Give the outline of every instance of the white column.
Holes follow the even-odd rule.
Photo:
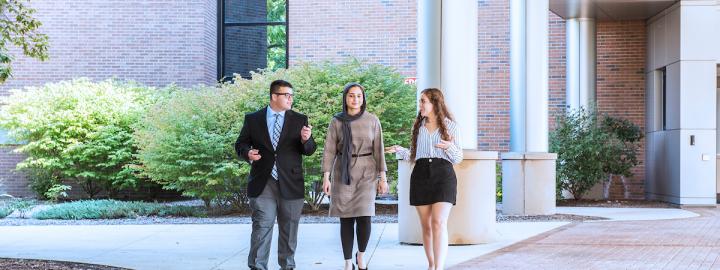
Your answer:
[[[525,33],[526,31],[525,0],[511,0],[510,5],[510,91],[510,152],[522,152],[526,151],[526,116],[525,106],[526,100],[526,37]]]
[[[418,0],[418,13],[417,56],[417,76],[416,84],[418,91],[418,98],[421,90],[428,88],[441,88],[441,36],[442,2],[435,0]]]
[[[526,44],[525,48],[526,54],[526,120],[526,152],[548,152],[548,126],[549,122],[548,113],[548,19],[549,5],[548,0],[526,0],[525,8],[526,20],[525,32],[526,38]]]
[[[548,153],[548,15],[549,9],[548,0],[510,0],[511,32],[511,77],[510,81],[511,137],[510,153],[502,154],[503,213],[507,214],[520,215],[555,214],[555,165],[556,155]]]
[[[566,108],[575,110],[595,103],[596,99],[596,33],[595,20],[591,18],[575,18],[566,20]]]
[[[445,101],[459,126],[461,134],[461,144],[464,150],[464,161],[454,167],[457,177],[457,201],[450,214],[448,224],[449,244],[474,244],[491,242],[497,237],[495,217],[496,211],[495,196],[496,182],[495,165],[499,153],[492,151],[476,151],[477,147],[477,44],[478,5],[477,1],[459,0],[418,0],[418,48],[417,87],[419,91],[432,87],[441,89],[445,97]],[[405,243],[422,243],[422,238],[420,225],[415,208],[409,204],[410,173],[414,164],[404,161],[399,161],[398,189],[399,203],[398,207],[399,241]]]
[[[458,124],[460,131],[462,149],[477,149],[477,125],[478,51],[478,1],[465,1],[447,0],[442,2],[442,23],[441,62],[441,85],[447,104],[452,104],[449,109]]]
[[[511,0],[510,18],[511,22],[511,77],[510,81],[511,137],[510,147],[512,152],[548,152],[548,146],[548,9],[549,11],[548,0]]]

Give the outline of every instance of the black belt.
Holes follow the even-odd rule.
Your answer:
[[[360,155],[352,154],[352,157],[358,157],[369,156],[373,154],[371,153],[366,153],[362,154],[358,154]],[[337,152],[338,155],[342,155],[342,153],[341,152]]]

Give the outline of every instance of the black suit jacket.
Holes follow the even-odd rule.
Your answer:
[[[308,118],[304,115],[291,110],[285,112],[284,122],[276,150],[272,146],[267,126],[267,107],[252,113],[246,114],[243,126],[235,145],[235,150],[239,157],[251,164],[251,169],[248,181],[248,197],[256,197],[261,194],[271,174],[272,166],[277,161],[280,195],[285,199],[297,199],[304,198],[304,179],[302,163],[302,155],[308,156],[314,153],[316,149],[316,145],[312,136],[303,144],[301,140],[301,129],[308,124]],[[260,151],[261,159],[250,163],[247,155],[251,147]]]

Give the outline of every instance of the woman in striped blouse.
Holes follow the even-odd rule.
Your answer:
[[[459,132],[456,125],[447,109],[442,92],[435,88],[429,88],[422,91],[419,103],[419,112],[415,121],[412,133],[412,145],[410,150],[397,145],[386,148],[386,152],[395,154],[400,159],[408,159],[415,162],[410,181],[410,204],[416,207],[420,219],[423,235],[423,245],[430,270],[443,269],[447,253],[448,241],[447,222],[450,211],[456,201],[457,183],[453,165],[462,162],[463,154],[460,144]]]

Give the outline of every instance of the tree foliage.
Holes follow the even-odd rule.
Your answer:
[[[550,151],[558,153],[557,174],[557,182],[558,194],[562,190],[568,190],[575,199],[581,199],[583,195],[595,185],[610,175],[632,176],[631,169],[638,164],[637,153],[642,135],[640,128],[628,120],[607,115],[599,116],[594,108],[583,108],[573,111],[568,111],[565,115],[558,118],[558,126],[550,135]]]
[[[33,17],[35,10],[27,6],[26,0],[0,0],[0,84],[6,81],[12,74],[12,62],[14,57],[10,53],[8,46],[11,44],[22,49],[23,54],[40,60],[46,60],[48,56],[48,37],[38,31],[42,23]]]
[[[285,79],[294,85],[295,96],[293,109],[308,116],[318,148],[314,155],[304,158],[305,185],[308,192],[305,200],[316,207],[323,198],[318,185],[322,175],[320,166],[327,128],[333,114],[341,111],[342,87],[349,82],[359,82],[367,88],[368,111],[378,115],[384,130],[386,144],[408,144],[412,122],[415,114],[415,92],[411,86],[403,84],[403,78],[390,68],[379,65],[366,65],[354,59],[342,64],[323,63],[319,64],[303,64],[287,69],[272,70],[268,69],[252,74],[250,79],[235,77],[233,81],[223,84],[218,88],[204,88],[191,91],[178,91],[168,99],[158,103],[148,114],[136,132],[136,140],[140,149],[139,157],[148,176],[167,188],[180,191],[187,195],[203,198],[209,206],[212,201],[233,201],[235,205],[242,205],[246,197],[245,188],[249,165],[239,160],[232,148],[242,127],[244,114],[261,109],[269,103],[269,85],[275,79]],[[390,178],[396,174],[396,161],[388,159]]]
[[[10,96],[4,97],[1,102],[5,104],[0,111],[0,127],[6,129],[10,138],[23,143],[15,151],[26,154],[27,158],[18,164],[16,168],[30,170],[31,175],[43,177],[42,182],[36,190],[41,196],[54,185],[66,182],[74,182],[80,185],[89,196],[93,197],[101,191],[106,191],[111,198],[120,189],[137,187],[139,180],[133,168],[135,151],[132,125],[142,118],[148,106],[154,102],[153,97],[157,90],[134,83],[109,80],[95,83],[87,79],[76,80],[47,84],[41,87],[30,87],[23,90],[13,90]]]

